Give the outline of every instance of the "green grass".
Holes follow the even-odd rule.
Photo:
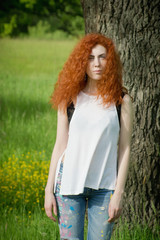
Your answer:
[[[51,239],[56,240],[60,240],[59,235],[58,224],[50,220],[40,208],[36,207],[34,213],[26,213],[21,210],[21,214],[15,210],[11,211],[8,215],[6,212],[1,213],[0,224],[0,240],[11,240],[9,239],[16,240],[49,240]],[[120,226],[114,229],[113,234],[111,240],[159,240],[158,231],[158,225],[156,230],[154,234],[148,227],[147,224],[142,226],[135,222],[131,228],[127,223],[123,223],[120,219]],[[85,228],[84,239],[87,240],[87,219],[85,222]]]
[[[50,104],[48,104],[55,83],[57,79],[58,73],[61,69],[71,50],[74,46],[75,42],[71,41],[65,42],[26,40],[0,40],[0,127],[0,143],[1,147],[0,158],[1,161],[7,160],[9,155],[13,153],[25,153],[31,150],[36,150],[40,151],[45,149],[49,158],[54,145],[56,130],[56,112],[52,110]]]
[[[56,136],[56,113],[48,103],[59,72],[68,56],[75,44],[75,41],[57,41],[35,40],[4,39],[0,41],[0,144],[1,148],[0,155],[0,203],[0,239],[7,240],[13,239],[20,240],[59,239],[58,225],[47,218],[44,212],[43,204],[43,190],[47,178],[46,161],[49,163]],[[119,225],[115,229],[111,240],[159,240],[158,235],[160,231],[158,225],[153,234],[147,224],[141,225],[136,222],[130,224],[130,226],[126,223],[119,221]],[[85,238],[86,240],[87,229],[85,227]],[[30,188],[32,195],[28,193]],[[42,151],[45,154],[41,155]],[[34,192],[31,188],[34,187]]]
[[[22,240],[20,239],[27,240],[37,240],[42,239],[49,240],[51,239],[58,240],[59,238],[58,224],[51,221],[47,216],[46,217],[44,212],[43,212],[37,207],[34,212],[35,213],[29,213],[27,214],[22,212],[19,215],[19,211],[12,211],[8,216],[8,214],[4,212],[0,221],[0,240],[10,240],[8,239],[17,240]]]

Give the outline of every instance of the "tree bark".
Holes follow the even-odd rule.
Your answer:
[[[131,154],[129,174],[126,185],[125,191],[123,216],[130,221],[135,220],[135,216],[139,216],[138,220],[142,223],[146,222],[152,226],[160,219],[160,150],[160,106],[159,102],[160,98],[160,82],[158,78],[160,70],[159,66],[160,58],[158,51],[160,45],[158,40],[159,18],[158,6],[159,0],[149,1],[151,0],[81,0],[85,22],[85,33],[96,32],[101,33],[112,39],[120,55],[123,65],[124,71],[123,76],[124,84],[129,90],[129,92],[133,98],[134,112],[134,126],[132,138]]]

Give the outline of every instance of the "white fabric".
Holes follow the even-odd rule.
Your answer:
[[[67,147],[60,158],[57,167],[55,182],[56,183],[57,176],[59,168],[59,165],[64,154],[63,172],[60,191],[60,194],[65,195],[78,194],[83,193],[84,186],[85,187],[96,189],[103,188],[114,190],[115,188],[117,172],[117,146],[119,134],[119,121],[116,106],[114,105],[107,108],[102,105],[102,99],[95,96],[86,94],[82,90],[77,97],[75,108],[69,127],[69,135]]]

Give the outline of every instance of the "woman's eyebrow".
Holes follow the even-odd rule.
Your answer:
[[[106,53],[102,53],[97,56],[107,55],[106,54]],[[90,54],[89,56],[94,57],[95,55]]]

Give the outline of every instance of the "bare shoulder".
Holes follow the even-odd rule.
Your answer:
[[[127,126],[128,130],[130,127],[130,129],[132,128],[133,118],[133,105],[131,97],[127,94],[125,94],[125,97],[124,95],[122,104],[121,117],[121,124],[122,128],[124,127],[126,128]]]
[[[56,144],[59,146],[63,145],[62,146],[66,145],[68,138],[68,131],[69,129],[68,124],[68,120],[66,110],[64,111],[59,108],[58,109],[58,114],[57,118],[58,116],[57,123],[57,129]]]
[[[61,118],[65,118],[67,114],[67,110],[65,109],[66,110],[62,110],[59,106],[58,108],[58,116]]]
[[[133,111],[133,105],[131,97],[127,94],[125,94],[124,98],[123,96],[122,108],[122,112],[126,112],[127,114],[127,112],[132,113]]]
[[[132,101],[131,97],[127,94],[125,94],[123,98],[123,103],[121,104],[131,104],[132,106]]]
[[[58,119],[57,117],[58,123],[57,124],[58,128],[60,125],[60,128],[63,126],[67,127],[68,123],[67,113],[67,109],[63,110],[59,108],[58,109],[58,114],[57,115]]]

